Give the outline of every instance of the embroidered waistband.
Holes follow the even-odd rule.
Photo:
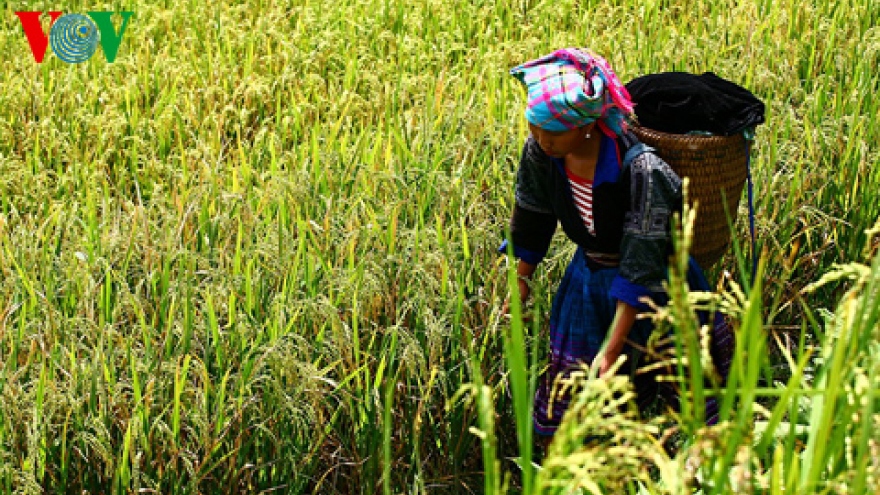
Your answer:
[[[588,267],[593,271],[600,269],[617,267],[620,263],[620,257],[619,253],[604,253],[585,251],[584,252],[585,259]]]

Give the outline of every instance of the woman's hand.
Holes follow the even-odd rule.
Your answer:
[[[517,278],[521,307],[522,308],[524,307],[530,295],[530,288],[528,282],[524,277],[521,276]],[[510,301],[509,296],[505,300],[503,305],[502,312],[503,315],[510,316]]]
[[[528,263],[520,259],[517,265],[517,280],[521,304],[521,308],[523,308],[529,297],[531,292],[529,284],[530,279],[536,269],[536,265]],[[510,295],[504,302],[502,310],[504,315],[509,315],[510,311],[509,299]]]
[[[606,376],[617,361],[620,355],[620,352],[613,352],[609,351],[600,354],[594,363],[594,366],[599,366],[599,371],[598,376],[602,377]]]

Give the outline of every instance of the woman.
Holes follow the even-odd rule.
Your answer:
[[[653,327],[649,320],[635,318],[638,312],[648,309],[646,297],[661,305],[666,302],[662,286],[667,274],[667,260],[671,252],[670,221],[672,214],[681,209],[681,181],[674,170],[627,131],[627,119],[634,107],[627,92],[606,60],[582,48],[563,49],[512,69],[510,73],[524,85],[529,96],[525,113],[531,133],[524,146],[516,182],[516,199],[511,224],[512,249],[518,260],[519,291],[524,302],[530,293],[528,281],[546,254],[558,222],[578,248],[555,294],[551,312],[549,368],[542,377],[535,399],[534,424],[537,434],[552,437],[568,404],[569,396],[551,398],[554,381],[582,364],[597,366],[600,375],[605,374],[622,354],[627,356],[625,369],[632,374],[640,362],[638,348],[645,345]],[[643,403],[656,383],[635,383]]]

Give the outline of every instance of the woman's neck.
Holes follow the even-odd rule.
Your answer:
[[[597,130],[589,139],[584,139],[583,144],[565,156],[565,165],[568,170],[576,176],[591,180],[594,175],[599,153],[601,141],[601,133]]]

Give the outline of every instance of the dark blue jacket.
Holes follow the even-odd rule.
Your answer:
[[[545,257],[558,223],[569,238],[595,259],[619,259],[619,272],[611,288],[612,296],[641,309],[648,307],[638,300],[642,295],[654,298],[663,293],[662,284],[667,275],[668,258],[671,251],[670,222],[673,213],[681,210],[682,201],[681,180],[675,172],[647,146],[639,142],[631,132],[616,139],[603,135],[593,181],[593,212],[595,235],[589,233],[574,203],[563,161],[546,155],[531,135],[525,143],[517,175],[514,211],[511,222],[511,236],[514,254],[528,263],[537,264]],[[500,250],[506,250],[506,240]]]

